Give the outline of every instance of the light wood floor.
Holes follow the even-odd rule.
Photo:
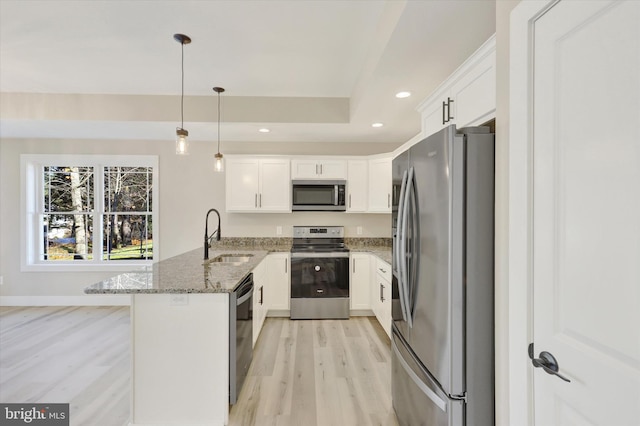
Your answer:
[[[391,405],[389,340],[375,318],[355,317],[348,320],[321,320],[292,321],[281,318],[268,318],[256,346],[253,362],[238,402],[231,410],[229,426],[269,425],[342,426],[378,425],[392,426],[397,424]],[[130,336],[128,307],[44,307],[12,308],[2,307],[0,311],[0,402],[70,403],[71,426],[122,426],[128,424],[130,385]]]

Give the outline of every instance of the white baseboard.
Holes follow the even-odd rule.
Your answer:
[[[131,303],[131,295],[104,295],[68,296],[0,296],[0,306],[129,306]]]

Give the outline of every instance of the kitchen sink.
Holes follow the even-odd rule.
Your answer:
[[[222,254],[215,257],[211,259],[205,261],[205,264],[216,264],[214,263],[221,264],[240,264],[248,262],[254,254],[236,253],[232,253],[230,254]]]

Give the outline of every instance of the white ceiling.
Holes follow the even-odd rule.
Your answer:
[[[421,130],[416,106],[495,31],[495,0],[338,0],[232,0],[127,1],[117,0],[70,1],[0,0],[0,91],[5,95],[0,112],[0,137],[12,137],[173,139],[176,126],[180,125],[180,75],[181,45],[173,39],[173,33],[186,33],[194,41],[184,47],[185,126],[193,140],[211,140],[217,136],[215,86],[223,86],[221,136],[225,141],[336,142],[372,142],[403,143]],[[90,95],[82,98],[100,101],[88,120],[86,112],[72,102],[64,113],[49,114],[45,108],[19,108],[8,93],[46,94],[39,102],[59,105],[65,94]],[[111,111],[130,101],[130,95],[139,95],[146,111],[144,118],[126,117]],[[345,106],[341,114],[323,113],[328,97]],[[395,99],[395,92],[408,89],[413,95],[406,99]],[[171,96],[164,111],[159,105],[157,95]],[[283,106],[289,98],[298,98],[291,105],[291,119]],[[270,105],[281,109],[279,114],[267,114]],[[256,132],[262,126],[273,130],[267,134]],[[371,128],[373,122],[384,122],[382,129]],[[224,110],[226,104],[233,105],[233,114]]]

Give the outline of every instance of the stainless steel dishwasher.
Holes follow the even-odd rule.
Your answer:
[[[230,327],[229,332],[229,404],[235,404],[243,384],[247,376],[247,373],[252,360],[253,346],[252,342],[253,296],[253,290],[254,286],[252,273],[250,273],[235,289],[230,295],[229,320]]]

